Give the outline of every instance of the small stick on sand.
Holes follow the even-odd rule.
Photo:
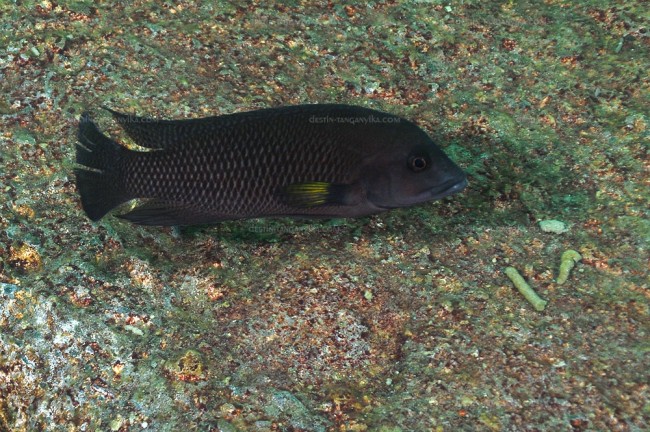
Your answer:
[[[509,277],[519,291],[533,306],[536,310],[542,312],[545,308],[547,302],[538,296],[536,292],[528,285],[524,279],[514,267],[507,267],[505,270],[505,274]]]
[[[572,270],[576,263],[580,261],[582,257],[577,251],[573,250],[567,250],[562,254],[560,267],[558,277],[556,281],[557,284],[560,285],[564,284],[567,280],[570,272]]]

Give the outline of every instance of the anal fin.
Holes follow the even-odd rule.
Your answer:
[[[124,214],[116,216],[139,225],[161,226],[193,225],[214,223],[228,218],[226,217],[220,218],[219,215],[209,214],[191,205],[177,202],[161,200],[152,200],[143,204]]]

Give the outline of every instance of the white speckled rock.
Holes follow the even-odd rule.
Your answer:
[[[569,231],[565,223],[557,220],[544,220],[539,222],[539,225],[542,231],[559,234]]]

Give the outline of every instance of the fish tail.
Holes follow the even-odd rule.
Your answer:
[[[100,132],[88,113],[83,113],[79,120],[78,141],[76,148],[76,162],[81,166],[75,170],[77,188],[80,194],[83,209],[91,220],[96,221],[103,217],[108,211],[131,198],[124,187],[119,171],[120,162],[128,150]]]

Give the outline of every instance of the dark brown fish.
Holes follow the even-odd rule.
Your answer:
[[[83,207],[90,219],[97,220],[119,204],[137,198],[149,200],[120,217],[143,225],[184,225],[212,223],[231,219],[288,216],[309,217],[358,217],[441,198],[461,191],[467,184],[465,173],[452,162],[424,131],[408,120],[375,110],[354,106],[322,104],[283,107],[198,119],[169,121],[137,117],[109,110],[126,132],[143,151],[130,150],[100,132],[88,114],[82,114],[79,124],[76,177]]]

